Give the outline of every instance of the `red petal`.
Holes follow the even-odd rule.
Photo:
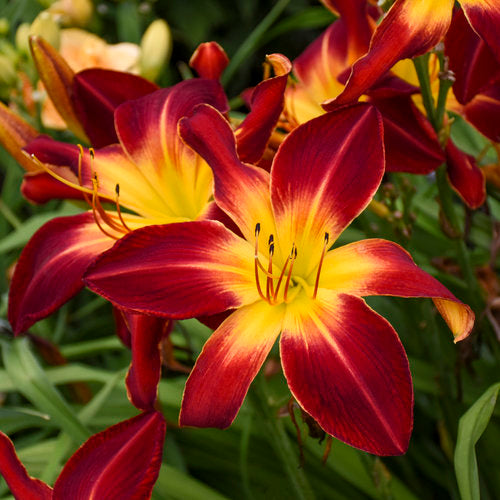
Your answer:
[[[228,317],[207,341],[186,384],[179,421],[182,426],[210,427],[225,428],[231,425],[244,399],[249,387],[272,347],[280,331],[285,308],[284,306],[271,306],[262,300],[254,304],[241,308]]]
[[[15,160],[27,171],[36,171],[40,169],[34,162],[23,154],[22,150],[26,145],[29,142],[39,135],[37,131],[2,103],[0,103],[0,143]]]
[[[236,223],[247,240],[253,242],[256,224],[261,223],[262,232],[268,235],[275,232],[269,196],[269,174],[264,170],[242,163],[237,156],[234,133],[224,117],[213,108],[207,105],[199,105],[190,116],[181,120],[179,124],[179,131],[184,141],[208,162],[213,171],[215,184],[214,196],[217,203]]]
[[[177,125],[178,121],[200,103],[208,103],[213,105],[224,112],[227,110],[227,101],[221,85],[217,81],[198,78],[184,81],[168,89],[163,89],[135,101],[122,104],[117,110],[115,116],[117,133],[124,148],[136,164],[148,172],[155,173],[163,168],[162,162],[169,162],[178,163],[179,149],[183,152],[184,148],[177,134]]]
[[[497,82],[476,95],[471,101],[466,104],[463,111],[467,120],[473,125],[483,134],[491,140],[495,142],[500,142],[500,82]]]
[[[384,157],[382,121],[376,108],[368,104],[360,104],[331,113],[325,114],[300,126],[290,133],[280,147],[275,157],[271,171],[271,196],[278,234],[277,240],[287,257],[294,242],[299,255],[307,255],[308,259],[297,259],[296,272],[308,276],[310,268],[300,269],[300,265],[315,266],[319,260],[325,233],[329,233],[330,245],[350,222],[367,206],[377,189],[384,173]]]
[[[210,42],[201,43],[197,48],[190,59],[189,64],[198,74],[200,77],[205,78],[219,80],[220,76],[227,66],[229,62],[228,57],[223,48],[217,43],[212,41]]]
[[[455,13],[449,30],[445,39],[445,52],[449,59],[449,67],[455,74],[456,79],[452,89],[459,103],[464,104],[468,102],[494,79],[499,77],[500,65],[491,51],[483,40],[474,32],[466,18],[463,9],[458,9]]]
[[[16,266],[10,289],[8,317],[15,333],[23,332],[34,323],[52,313],[73,296],[83,287],[82,276],[90,262],[102,252],[113,245],[114,240],[104,235],[95,224],[92,214],[85,213],[74,216],[57,218],[50,221],[37,231],[25,247]]]
[[[123,311],[124,317],[131,335],[132,360],[126,381],[128,395],[133,405],[142,410],[153,410],[157,397],[158,385],[161,374],[160,342],[168,332],[171,327],[172,321],[129,311]]]
[[[52,489],[45,483],[28,475],[26,469],[17,456],[12,442],[4,433],[0,432],[0,472],[7,484],[11,492],[17,499],[26,500],[52,500]]]
[[[452,186],[467,204],[471,208],[475,209],[483,204],[486,196],[485,179],[482,170],[477,166],[473,157],[461,151],[449,139],[446,149],[447,170],[449,179]]]
[[[500,24],[500,4],[494,0],[460,0],[460,3],[471,25],[476,32],[486,43],[495,55],[496,59],[500,64],[500,39],[498,31],[498,27]]]
[[[144,500],[149,498],[160,469],[165,431],[165,420],[159,412],[147,412],[115,425],[89,438],[67,462],[54,486],[53,500],[67,500],[71,498],[118,500]]]
[[[321,0],[322,3],[333,12],[339,14],[341,19],[345,24],[347,32],[347,41],[349,45],[347,61],[349,65],[367,52],[374,27],[373,23],[368,14],[368,2],[365,0]]]
[[[64,184],[45,172],[41,173],[25,174],[21,187],[21,192],[24,197],[30,201],[37,204],[42,204],[54,199],[76,199],[80,200],[84,198],[81,192]]]
[[[73,82],[73,92],[72,97],[75,110],[91,142],[94,147],[101,147],[118,142],[114,124],[114,112],[117,107],[124,102],[135,99],[151,93],[158,89],[157,85],[139,76],[128,73],[98,68],[92,68],[80,72],[75,75]]]
[[[58,112],[66,123],[69,129],[73,131],[77,137],[86,141],[87,137],[76,114],[71,97],[74,73],[67,63],[53,47],[42,38],[33,35],[30,39],[30,46],[32,55],[39,75],[49,96]]]
[[[182,318],[214,314],[258,300],[254,274],[254,247],[235,235],[218,222],[208,221],[198,221],[159,226],[151,226],[136,230],[120,240],[110,252],[105,253],[87,273],[86,282],[90,288],[121,307],[145,313],[164,315],[174,318]]]
[[[413,391],[408,363],[403,347],[395,331],[387,321],[366,306],[362,299],[344,294],[338,295],[330,292],[318,295],[317,301],[305,300],[301,308],[292,305],[285,318],[280,344],[282,364],[291,391],[301,406],[315,419],[326,432],[350,445],[378,455],[399,455],[406,452],[412,428]]]
[[[393,66],[398,60],[414,57],[425,53],[435,46],[444,36],[451,22],[453,0],[398,0],[393,5],[377,28],[372,38],[369,52],[353,65],[352,72],[346,87],[340,95],[325,105],[325,109],[329,110],[341,105],[356,100]]]
[[[268,79],[260,83],[254,90],[251,97],[251,111],[235,132],[237,140],[237,149],[238,155],[242,161],[250,163],[257,163],[262,156],[272,133],[283,110],[284,102],[284,94],[289,74],[291,70],[291,63],[287,58],[279,54],[272,54],[266,57],[273,64],[277,76]]]
[[[390,295],[406,297],[426,297],[433,298],[440,311],[445,317],[457,340],[464,338],[470,333],[474,320],[474,315],[470,308],[459,301],[449,290],[428,274],[415,265],[411,257],[405,250],[395,243],[378,239],[369,239],[343,246],[330,251],[326,255],[323,265],[320,282],[320,286],[339,292],[359,296],[382,295]]]
[[[437,135],[429,122],[413,103],[410,96],[399,96],[385,99],[369,99],[382,113],[384,128],[384,139],[386,155],[386,170],[422,174],[426,174],[434,170],[444,163],[445,156],[438,139]]]

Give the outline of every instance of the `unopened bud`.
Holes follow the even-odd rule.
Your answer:
[[[23,23],[19,25],[19,26],[16,32],[15,41],[16,46],[19,52],[25,54],[29,54],[30,50],[29,45],[29,38],[31,27],[29,23]]]
[[[91,0],[58,0],[52,4],[48,10],[51,13],[59,18],[62,25],[67,26],[85,27],[89,22],[93,13],[93,5]]]
[[[0,18],[0,35],[3,36],[7,35],[9,31],[10,27],[10,24],[8,19],[4,17]]]
[[[35,19],[31,25],[29,34],[39,36],[48,42],[53,47],[57,50],[59,48],[60,38],[60,29],[58,23],[55,21],[54,16],[47,11],[42,11]]]
[[[146,79],[155,80],[160,73],[162,68],[167,62],[170,56],[172,47],[172,42],[171,33],[168,25],[164,20],[158,19],[151,23],[142,37],[141,44],[140,72]]]
[[[10,58],[3,54],[0,54],[0,86],[5,87],[10,87],[14,86],[17,80],[17,73],[14,65]]]

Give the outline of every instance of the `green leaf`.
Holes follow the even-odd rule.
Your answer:
[[[491,386],[469,409],[460,419],[459,424],[457,442],[454,459],[456,476],[462,500],[480,500],[480,493],[477,460],[475,450],[475,445],[485,430],[492,415],[500,388],[500,382]]]
[[[50,381],[34,356],[31,352],[26,338],[18,338],[9,343],[2,342],[2,352],[5,368],[16,389],[24,395],[41,412],[48,414],[54,422],[58,426],[80,443],[86,440],[91,434],[75,415],[58,391]]]

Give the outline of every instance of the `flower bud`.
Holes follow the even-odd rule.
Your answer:
[[[23,23],[19,25],[19,26],[16,32],[15,39],[15,44],[18,51],[24,54],[29,54],[30,50],[29,45],[29,38],[31,27],[29,23]]]
[[[17,80],[17,73],[14,64],[10,58],[4,54],[0,54],[0,87],[10,87],[14,86]]]
[[[48,42],[53,47],[57,50],[59,48],[60,38],[60,29],[52,14],[47,11],[42,11],[35,19],[31,25],[29,34],[39,36]]]
[[[170,56],[172,47],[172,42],[171,33],[168,25],[164,20],[158,19],[151,23],[142,37],[141,44],[140,72],[146,79],[155,80],[158,76],[162,68],[167,62]]]
[[[9,31],[10,27],[10,24],[8,19],[4,17],[0,18],[0,35],[3,36],[7,35]]]
[[[93,5],[91,0],[58,0],[52,4],[48,10],[51,13],[59,18],[62,25],[67,26],[72,26],[83,27],[87,25],[91,18],[93,13]]]

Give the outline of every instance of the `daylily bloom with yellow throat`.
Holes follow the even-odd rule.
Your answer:
[[[450,27],[455,0],[396,0],[379,25],[373,35],[368,53],[354,64],[346,87],[341,94],[332,100],[332,104],[340,105],[355,101],[399,60],[419,56],[429,51],[443,39]],[[475,32],[484,40],[500,63],[500,39],[498,33],[498,26],[500,22],[500,3],[495,0],[458,0],[469,23]]]
[[[376,105],[383,116],[387,171],[428,174],[446,162],[451,185],[471,208],[476,208],[484,202],[485,196],[484,177],[472,158],[461,151],[449,138],[443,147],[437,134],[419,106],[419,83],[411,60],[405,58],[380,76],[377,66],[372,69],[379,76],[364,92],[362,99]],[[357,0],[353,3],[341,0],[323,2],[330,9],[337,4],[343,14],[293,62],[293,70],[297,81],[291,81],[286,93],[285,112],[286,126],[295,126],[336,107],[335,98],[342,93],[352,64],[368,50],[368,43],[359,42],[370,38],[374,32],[373,20],[380,14],[365,0]],[[468,99],[472,99],[470,92],[479,90],[484,83],[493,80],[494,69],[498,64],[492,55],[485,55],[489,50],[482,40],[474,33],[465,19],[463,11],[459,9],[456,13],[446,39],[446,48],[458,56],[453,58],[453,70],[457,69],[457,87],[467,85]],[[488,130],[495,128],[495,119],[488,118],[486,104],[492,101],[492,91],[482,88],[486,95],[479,96],[464,108],[471,116],[482,115],[474,120]],[[437,96],[439,83],[438,68],[431,73]],[[356,26],[357,30],[347,30],[347,26]]]
[[[372,105],[359,104],[317,117],[292,131],[282,144],[275,157],[270,173],[241,161],[237,156],[235,136],[225,120],[215,108],[203,104],[179,123],[182,138],[207,161],[214,171],[216,204],[240,227],[242,238],[214,220],[146,227],[124,237],[113,249],[104,253],[88,270],[85,281],[90,288],[119,306],[178,319],[235,309],[207,341],[186,384],[180,417],[180,425],[225,428],[232,423],[253,380],[280,333],[281,364],[292,393],[302,408],[312,416],[326,432],[351,445],[379,455],[400,454],[406,452],[412,427],[413,392],[407,358],[396,332],[387,321],[368,307],[361,297],[371,295],[395,295],[407,297],[431,297],[458,341],[466,337],[473,326],[473,312],[435,279],[418,268],[404,249],[388,241],[373,238],[331,250],[339,234],[369,204],[385,172],[381,117]]]

